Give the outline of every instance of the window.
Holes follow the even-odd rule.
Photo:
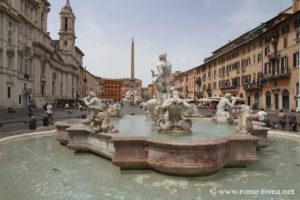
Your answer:
[[[64,27],[66,31],[68,28],[68,18],[66,16],[64,19]]]
[[[300,28],[300,19],[296,20],[294,23],[294,27],[295,29]]]
[[[284,74],[288,72],[288,57],[286,56],[282,58],[281,59],[281,73]]]
[[[270,62],[266,63],[265,64],[264,69],[264,73],[267,74],[271,72],[270,67],[270,65],[271,67]]]
[[[289,26],[288,25],[282,28],[282,34],[284,35],[288,33],[289,33]]]
[[[266,56],[268,56],[269,51],[269,47],[265,47],[264,54]]]
[[[283,48],[287,48],[288,44],[288,38],[286,37],[284,37],[283,43],[284,41]]]
[[[8,87],[7,90],[7,97],[10,98],[11,98],[11,87]]]
[[[269,109],[271,108],[271,94],[268,90],[268,92],[266,92],[266,108]]]
[[[300,59],[300,53],[298,52],[296,53],[294,53],[293,56],[293,67],[299,67]]]
[[[257,55],[257,60],[258,62],[262,62],[262,54],[261,53]]]
[[[67,41],[64,41],[64,45],[67,46]]]
[[[19,95],[19,104],[23,103],[22,102],[22,97],[23,96]]]

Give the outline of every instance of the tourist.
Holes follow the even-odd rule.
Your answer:
[[[47,107],[47,111],[46,111],[49,122],[49,124],[52,124],[53,122],[53,108],[51,104],[52,103],[48,103]]]
[[[290,131],[294,131],[297,132],[297,119],[295,114],[295,110],[291,110],[291,112],[288,116],[289,124]]]
[[[281,126],[282,129],[285,130],[287,120],[286,119],[286,115],[283,111],[283,110],[282,108],[278,114],[278,121]]]
[[[34,114],[33,111],[33,105],[32,101],[30,101],[28,107],[27,106],[28,109],[28,113],[30,119]]]
[[[257,115],[258,121],[266,123],[267,126],[269,126],[268,113],[267,114],[264,110],[264,108],[261,108],[256,115]]]

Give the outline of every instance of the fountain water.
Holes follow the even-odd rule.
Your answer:
[[[156,90],[156,98],[147,102],[147,107],[154,122],[154,127],[150,126],[145,126],[146,130],[136,129],[142,132],[135,135],[130,133],[136,130],[126,130],[126,127],[130,127],[130,123],[135,124],[142,125],[136,116],[131,116],[131,122],[120,127],[120,133],[116,134],[115,128],[113,127],[108,115],[99,102],[92,94],[86,98],[86,104],[94,110],[87,120],[82,123],[74,123],[68,121],[57,123],[57,139],[70,148],[79,151],[91,151],[112,160],[112,163],[124,169],[144,169],[151,168],[163,173],[188,176],[195,175],[206,175],[214,173],[226,166],[244,166],[257,160],[256,150],[256,146],[259,139],[248,134],[228,135],[221,128],[218,137],[212,137],[208,139],[201,138],[200,129],[206,126],[199,125],[199,121],[187,119],[182,116],[185,109],[191,109],[191,106],[185,101],[179,98],[178,92],[170,87],[170,81],[171,65],[166,59],[166,53],[160,56],[160,61],[157,66],[157,73],[152,71],[153,80]],[[214,127],[203,130],[207,133],[202,135],[212,135]],[[152,135],[169,135],[172,137],[157,137]],[[192,121],[198,129],[192,131]],[[181,138],[178,136],[184,136],[188,134],[189,136]],[[154,134],[148,134],[150,129]],[[124,121],[121,118],[119,122]],[[230,133],[236,132],[232,130]]]

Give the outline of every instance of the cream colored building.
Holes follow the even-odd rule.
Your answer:
[[[89,92],[91,91],[95,92],[96,96],[99,98],[103,98],[104,96],[104,80],[100,77],[98,77],[94,75],[87,70],[82,67],[81,66],[80,73],[80,77],[83,77],[81,85],[81,91],[82,97],[88,96]]]
[[[75,44],[75,17],[68,0],[66,4],[62,9],[60,15],[60,21],[59,40],[53,40],[49,35],[47,28],[47,19],[50,8],[50,3],[46,0],[2,0],[0,3],[0,109],[6,109],[7,107],[14,106],[18,108],[22,107],[26,107],[29,101],[33,100],[36,105],[40,107],[47,102],[55,103],[59,100],[66,99],[75,99],[81,97],[80,74],[80,68],[84,54]]]
[[[186,99],[188,98],[188,73],[184,72],[179,74],[175,76],[174,76],[173,80],[171,79],[170,83],[172,87],[179,92],[181,98]]]
[[[188,71],[188,98],[193,96],[190,89],[192,86],[192,80],[194,80],[195,86],[195,94],[196,98],[211,97],[220,97],[229,92],[237,96],[244,98],[248,104],[258,108],[263,108],[276,110],[279,109],[291,110],[296,108],[297,101],[296,97],[298,93],[299,83],[299,52],[300,46],[299,42],[300,34],[300,0],[294,0],[293,6],[285,10],[275,17],[244,34],[213,52],[213,55],[205,59],[203,64],[193,69]],[[194,79],[192,78],[195,73]]]

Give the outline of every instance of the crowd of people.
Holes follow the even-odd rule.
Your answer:
[[[270,121],[269,116],[269,115],[262,107],[259,111],[252,115],[252,120],[266,123],[268,127],[279,128],[285,130],[297,132],[297,119],[295,110],[292,109],[291,111],[287,113],[282,110],[282,108],[278,113],[277,118],[278,119],[274,121]],[[53,124],[53,107],[51,103],[46,103],[43,107],[45,111],[45,115],[48,119],[49,120],[49,124]],[[104,101],[103,100],[103,104],[108,108],[116,108],[120,111],[123,107],[124,106],[122,102]],[[76,106],[71,106],[67,103],[63,106],[65,109],[76,108],[76,107],[81,111],[88,109],[84,104],[78,102]],[[34,114],[34,108],[33,103],[31,100],[27,108],[29,117],[30,118],[35,115]],[[211,106],[209,109],[213,114],[214,107]],[[234,115],[234,110],[230,112]],[[140,107],[143,108],[142,104]]]
[[[252,120],[266,123],[269,127],[271,126],[275,128],[279,127],[284,130],[293,131],[297,132],[297,119],[295,114],[295,110],[292,109],[289,113],[285,113],[282,108],[277,115],[277,120],[276,120],[273,122],[271,122],[269,118],[269,115],[262,107],[258,112],[253,115],[252,116]]]

